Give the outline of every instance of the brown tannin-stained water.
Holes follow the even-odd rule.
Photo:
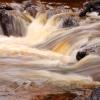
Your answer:
[[[30,9],[23,10],[20,5],[16,6],[19,10],[13,9],[15,10],[5,10],[3,14],[1,9],[0,12],[0,18],[1,16],[0,23],[0,61],[0,85],[1,89],[0,96],[0,100],[15,100],[13,99],[5,99],[12,97],[7,95],[7,93],[11,93],[11,95],[16,94],[16,98],[22,94],[24,96],[21,100],[25,99],[25,94],[29,94],[30,91],[34,93],[38,93],[42,94],[41,89],[45,89],[44,90],[43,94],[48,93],[48,94],[53,93],[53,94],[59,91],[61,93],[67,91],[71,89],[92,89],[100,86],[100,48],[100,17],[93,14],[89,15],[83,19],[79,18],[78,14],[80,12],[78,8],[71,9],[67,6],[62,6],[54,7],[49,4],[45,6],[40,3],[32,6],[35,11],[30,13],[35,15],[34,17],[29,14]],[[11,4],[12,9],[16,4]],[[5,97],[1,94],[4,93]],[[8,92],[6,93],[6,87]],[[5,8],[8,9],[8,6]],[[29,100],[31,99],[26,99]]]

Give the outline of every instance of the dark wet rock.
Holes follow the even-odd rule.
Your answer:
[[[87,52],[83,51],[78,51],[80,52],[77,52],[76,58],[78,61],[82,59],[88,55]]]
[[[14,10],[9,11],[2,9],[4,10],[0,10],[0,26],[2,30],[3,33],[0,33],[1,34],[5,35],[6,36],[12,36],[10,35],[15,36],[25,36],[26,30],[29,22],[22,18],[24,17],[21,16],[25,16],[23,14],[18,11]]]
[[[86,56],[91,54],[96,55],[100,55],[100,46],[99,41],[94,41],[96,42],[92,43],[91,42],[84,46],[80,48],[79,52],[77,53],[76,58],[79,60],[85,57]]]
[[[80,13],[79,16],[81,17],[85,16],[87,12],[98,12],[100,15],[100,0],[91,0],[89,1],[84,3],[83,5],[83,9]]]
[[[25,10],[29,13],[30,13],[31,16],[35,17],[37,13],[36,6],[35,4],[33,5],[32,1],[25,1],[22,3],[24,7],[24,11]]]
[[[79,25],[77,21],[78,20],[73,19],[75,18],[69,17],[66,19],[64,19],[63,27],[64,26],[65,27],[69,27],[78,26]]]
[[[35,16],[37,12],[36,11],[34,7],[33,9],[33,4],[31,2],[27,1],[27,2],[24,0],[24,2],[22,1],[23,3],[22,4],[18,2],[6,3],[0,3],[0,34],[7,36],[12,36],[10,35],[17,36],[25,36],[27,27],[30,22],[31,22],[29,18],[28,18],[26,14],[24,14],[24,11],[27,11],[30,16],[33,15],[31,16]]]
[[[90,41],[86,44],[81,47],[78,51],[76,57],[77,60],[80,60],[88,55],[96,55],[100,56],[100,41],[97,39],[92,40],[91,38],[91,41]]]
[[[8,10],[6,11],[12,10],[16,10],[21,12],[28,11],[26,12],[30,13],[30,15],[32,15],[34,17],[36,15],[37,11],[35,8],[37,6],[30,1],[26,1],[28,0],[24,1],[21,3],[16,2],[8,3],[0,3],[0,10]]]
[[[2,3],[0,3],[0,9],[11,10],[13,10],[13,8],[6,4]]]
[[[12,10],[16,10],[23,11],[24,9],[23,10],[23,5],[18,3],[12,2],[14,3],[0,3],[0,10],[8,10],[6,11]]]

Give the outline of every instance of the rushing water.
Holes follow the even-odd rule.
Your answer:
[[[44,12],[39,11],[34,19],[30,15],[23,13],[23,15],[16,15],[10,14],[10,18],[12,15],[12,17],[9,23],[13,26],[7,25],[10,27],[7,31],[9,35],[9,37],[5,36],[2,30],[2,25],[0,28],[1,28],[0,45],[0,84],[4,82],[6,85],[6,82],[11,81],[17,81],[21,82],[26,81],[34,81],[38,82],[37,84],[43,83],[43,81],[46,81],[46,83],[50,83],[55,84],[62,87],[65,86],[69,86],[74,83],[74,86],[79,87],[81,87],[85,85],[90,85],[94,84],[99,85],[99,82],[93,82],[95,81],[93,80],[98,81],[100,80],[100,74],[99,76],[100,70],[99,71],[100,65],[100,46],[100,20],[99,16],[92,16],[92,15],[81,20],[78,16],[78,12],[67,11],[58,9],[55,10],[53,9],[49,10],[45,10]],[[78,52],[85,52],[86,54],[85,56],[81,57],[81,55],[78,55]],[[81,58],[77,59],[77,56]],[[11,28],[14,30],[9,30]],[[9,15],[8,18],[9,19]]]

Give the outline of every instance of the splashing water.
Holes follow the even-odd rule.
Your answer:
[[[76,86],[77,86],[78,82],[81,88],[84,84],[91,84],[100,85],[100,84],[93,81],[99,81],[100,79],[99,75],[95,74],[100,72],[98,69],[100,64],[99,58],[100,59],[99,55],[100,48],[96,47],[97,52],[93,54],[88,51],[88,49],[92,47],[88,44],[91,43],[94,47],[94,44],[98,44],[98,43],[100,36],[100,19],[91,17],[91,16],[86,19],[80,19],[76,13],[69,13],[65,12],[65,13],[53,14],[47,13],[47,11],[43,12],[38,12],[37,16],[35,18],[31,18],[31,16],[23,14],[24,15],[18,18],[18,16],[14,17],[13,16],[11,17],[15,19],[11,23],[14,30],[8,32],[11,32],[9,37],[4,36],[4,34],[1,25],[0,28],[1,32],[0,41],[0,65],[2,71],[4,71],[0,73],[0,76],[3,76],[3,81],[4,79],[5,81],[7,77],[7,80],[12,79],[12,81],[21,80],[34,80],[34,78],[38,78],[40,77],[46,79],[50,83],[59,85],[59,83],[62,87],[63,85],[68,86],[68,84],[75,82]],[[76,53],[86,50],[90,53],[84,58],[79,58],[83,60],[78,61],[77,57],[75,56],[81,56]],[[16,36],[17,32],[21,34],[23,36],[17,37],[13,37]],[[72,77],[75,75],[75,78]],[[0,77],[1,81],[2,77]],[[5,69],[8,68],[9,70]],[[21,71],[22,69],[23,73]]]

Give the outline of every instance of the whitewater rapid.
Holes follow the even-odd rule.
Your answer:
[[[30,16],[26,17],[31,20],[31,22],[27,24],[26,23],[21,21],[21,23],[19,27],[23,30],[23,24],[25,25],[24,29],[26,30],[23,37],[16,37],[12,36],[8,37],[1,35],[0,38],[0,67],[2,71],[0,73],[0,80],[3,81],[8,80],[15,81],[17,80],[22,81],[31,80],[42,78],[43,80],[47,80],[47,82],[63,87],[64,86],[69,86],[74,83],[74,85],[82,87],[82,86],[87,85],[95,85],[100,85],[99,81],[100,79],[99,75],[100,69],[99,71],[100,65],[100,51],[99,45],[100,41],[100,19],[97,17],[91,17],[91,16],[84,19],[79,18],[77,13],[68,12],[68,13],[51,14],[51,16],[46,12],[41,13],[39,12],[35,18],[31,18]],[[87,49],[88,55],[79,61],[76,57],[78,52],[85,51],[83,50],[90,48],[92,49],[89,51]],[[98,52],[94,51],[94,53],[90,52],[94,49],[98,50],[96,51]],[[16,27],[18,27],[18,24],[16,24]],[[16,23],[16,21],[18,20],[14,19]]]

